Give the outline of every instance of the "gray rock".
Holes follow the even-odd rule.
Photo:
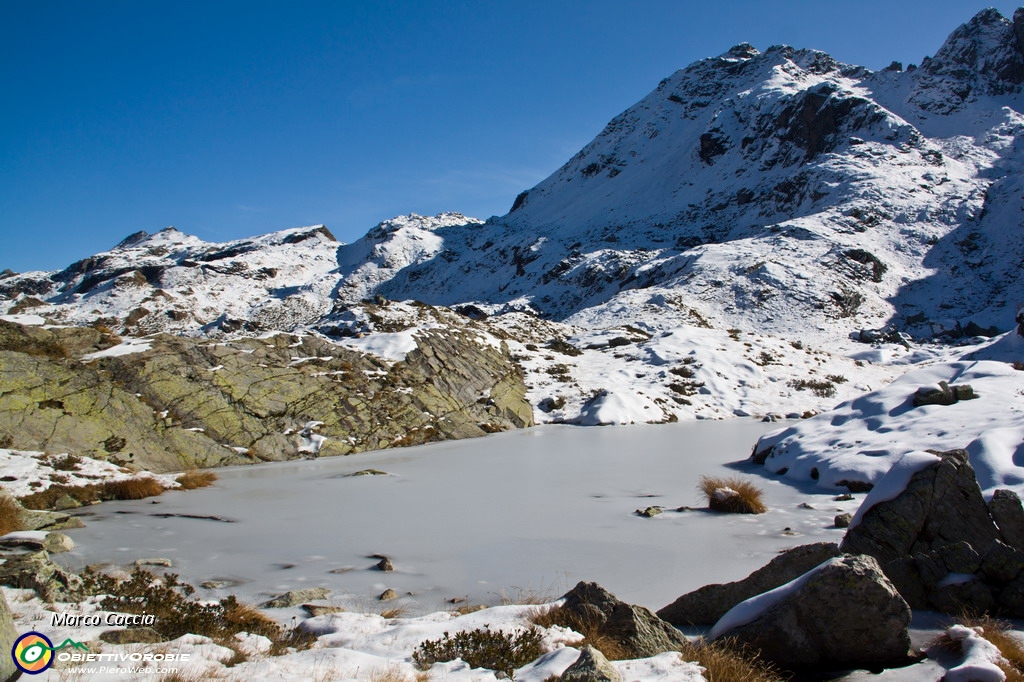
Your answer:
[[[113,644],[156,643],[167,641],[167,638],[154,629],[149,627],[135,627],[123,629],[103,631],[99,636],[100,640]]]
[[[997,540],[986,552],[981,564],[980,571],[987,580],[999,584],[1005,584],[1013,581],[1024,572],[1024,552]]]
[[[648,518],[652,518],[663,513],[664,509],[659,506],[650,506],[644,509],[638,509],[634,512],[636,515]]]
[[[163,557],[155,557],[149,558],[137,559],[134,563],[134,565],[138,566],[173,567],[173,562],[171,559]]]
[[[9,654],[13,650],[14,642],[18,635],[11,612],[2,591],[0,591],[0,652],[4,652],[0,657],[0,680],[13,680],[16,670],[13,660]]]
[[[395,570],[392,560],[387,556],[381,558],[379,562],[376,564],[376,568],[381,571],[389,572]]]
[[[49,559],[49,555],[44,549],[37,552],[8,556],[0,568],[0,584],[12,587],[34,590],[44,601],[72,601],[82,592],[82,579],[77,575],[66,571]]]
[[[740,602],[789,582],[829,559],[841,555],[838,546],[834,543],[823,542],[795,547],[781,554],[763,567],[755,571],[746,578],[731,583],[709,585],[682,596],[657,612],[658,616],[668,622],[678,626],[712,624],[718,621],[727,611]]]
[[[987,613],[994,609],[996,602],[992,589],[975,576],[967,582],[942,586],[930,591],[928,595],[931,609],[950,614],[969,613]]]
[[[378,596],[378,601],[389,601],[394,600],[399,598],[399,594],[393,589],[389,588],[382,593]]]
[[[579,658],[563,672],[560,678],[563,682],[622,682],[622,676],[601,652],[590,645],[586,645],[582,648]]]
[[[303,589],[291,591],[278,595],[262,604],[262,608],[289,608],[301,605],[305,602],[326,599],[330,593],[330,590],[326,588],[307,588]]]
[[[44,547],[50,554],[63,553],[75,550],[75,544],[73,540],[64,533],[54,531],[48,533],[44,542]]]
[[[981,568],[981,558],[968,541],[961,541],[941,546],[937,550],[948,572],[955,573],[975,573]]]
[[[688,641],[676,628],[658,617],[645,607],[629,605],[621,601],[598,584],[591,582],[580,582],[564,596],[563,609],[582,622],[593,623],[599,635],[613,640],[627,651],[629,658],[645,658],[667,651],[680,650],[689,646]]]
[[[53,506],[55,511],[64,511],[78,508],[82,506],[80,502],[68,494],[64,494],[55,501]]]
[[[340,606],[328,604],[318,604],[309,603],[301,605],[301,608],[311,615],[313,617],[335,613],[345,612],[344,608]]]
[[[344,477],[351,477],[374,476],[389,476],[388,472],[370,468],[372,469],[366,469],[344,475]]]
[[[1024,551],[1024,507],[1018,495],[1012,491],[998,488],[994,493],[988,505],[989,513],[997,525],[1005,543],[1010,546]]]
[[[802,585],[770,606],[752,621],[717,634],[718,638],[729,637],[760,652],[761,656],[788,670],[860,668],[874,669],[908,664],[911,644],[907,628],[910,622],[911,610],[873,558],[866,556],[844,556],[831,560],[809,573]]]
[[[853,515],[850,513],[842,513],[834,516],[834,526],[837,528],[846,528],[850,525]]]

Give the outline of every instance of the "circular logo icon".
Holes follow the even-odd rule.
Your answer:
[[[15,641],[12,650],[12,657],[18,669],[27,674],[38,674],[49,668],[53,661],[53,650],[52,643],[46,636],[36,632],[28,632],[18,637]]]

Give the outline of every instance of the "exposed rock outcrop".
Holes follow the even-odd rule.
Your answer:
[[[841,555],[837,544],[822,542],[792,548],[774,558],[765,566],[755,571],[746,578],[732,583],[707,585],[680,597],[671,604],[657,611],[657,615],[664,620],[677,626],[713,624],[738,603],[791,581],[827,560]]]
[[[290,591],[278,595],[262,604],[262,608],[289,608],[301,605],[305,602],[323,599],[325,599],[330,595],[330,590],[326,588],[307,588],[303,589]]]
[[[1024,616],[1024,554],[1018,525],[1024,514],[1018,498],[1008,491],[1001,491],[989,505],[984,500],[965,450],[938,453],[939,459],[913,474],[902,492],[894,498],[874,503],[848,531],[841,545],[843,552],[865,554],[875,557],[907,602],[914,608],[933,609],[950,613],[994,611],[1014,617]]]
[[[560,678],[561,682],[622,682],[622,676],[611,664],[603,654],[592,646],[587,645],[582,648],[579,658],[563,672]]]
[[[78,454],[140,466],[155,471],[179,470],[188,465],[210,466],[289,459],[305,455],[334,455],[478,435],[532,424],[532,410],[526,400],[521,373],[502,344],[484,342],[476,330],[456,328],[424,330],[416,336],[417,347],[402,360],[390,363],[314,336],[278,335],[213,344],[197,339],[158,335],[145,340],[148,350],[81,361],[84,353],[104,348],[104,334],[94,329],[45,329],[0,322],[0,434],[10,434],[14,448]]]
[[[43,599],[48,602],[61,601],[73,601],[82,592],[82,580],[78,575],[68,572],[50,560],[49,555],[44,549],[34,552],[7,556],[0,566],[0,585],[33,590]]]
[[[724,616],[710,633],[713,638],[729,637],[760,652],[761,656],[788,670],[862,668],[873,669],[903,665],[910,662],[910,638],[907,630],[911,617],[911,610],[873,558],[866,556],[844,556],[830,560],[801,577],[787,588],[740,604]]]
[[[562,598],[566,601],[562,608],[580,622],[585,622],[594,626],[600,636],[614,641],[621,646],[629,658],[645,658],[667,651],[681,650],[689,646],[681,632],[644,607],[631,605],[621,601],[598,584],[591,582],[580,582]]]

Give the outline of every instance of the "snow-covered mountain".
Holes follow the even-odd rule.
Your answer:
[[[506,340],[526,371],[539,419],[606,422],[814,409],[899,374],[907,364],[936,353],[908,353],[899,346],[869,352],[851,340],[862,330],[890,326],[919,340],[1006,332],[1024,301],[1024,201],[1024,13],[1023,8],[1010,20],[987,9],[953,32],[933,58],[876,72],[838,62],[823,52],[774,45],[761,52],[747,43],[679,70],[607,125],[601,134],[547,179],[517,197],[509,213],[483,222],[454,213],[403,216],[381,223],[353,244],[339,244],[324,226],[294,229],[222,244],[207,243],[172,229],[130,236],[115,248],[57,271],[0,276],[0,313],[35,313],[58,324],[103,324],[121,334],[162,332],[215,336],[303,330],[338,339],[449,322],[459,316],[407,306],[387,306],[387,301],[413,300],[452,308]],[[818,370],[841,378],[816,401],[795,386]],[[585,354],[577,359],[557,350],[566,339]],[[900,357],[901,366],[878,361]]]

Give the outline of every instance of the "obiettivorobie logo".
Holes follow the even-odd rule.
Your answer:
[[[29,674],[36,674],[44,672],[52,665],[55,652],[69,646],[79,650],[88,651],[87,646],[70,638],[66,639],[60,646],[53,647],[52,642],[43,634],[32,631],[19,636],[14,643],[11,654],[15,664],[20,671]]]
[[[67,638],[58,646],[54,647],[50,639],[38,632],[32,631],[21,635],[15,640],[11,653],[14,663],[21,672],[29,674],[37,674],[48,670],[56,660],[65,663],[77,664],[110,663],[116,665],[97,668],[84,668],[88,673],[109,673],[132,674],[139,673],[170,674],[176,672],[178,668],[167,668],[155,667],[170,662],[186,662],[190,660],[191,653],[148,653],[134,652],[90,653],[86,644]],[[75,651],[56,653],[68,647]],[[121,667],[126,664],[132,667]]]

